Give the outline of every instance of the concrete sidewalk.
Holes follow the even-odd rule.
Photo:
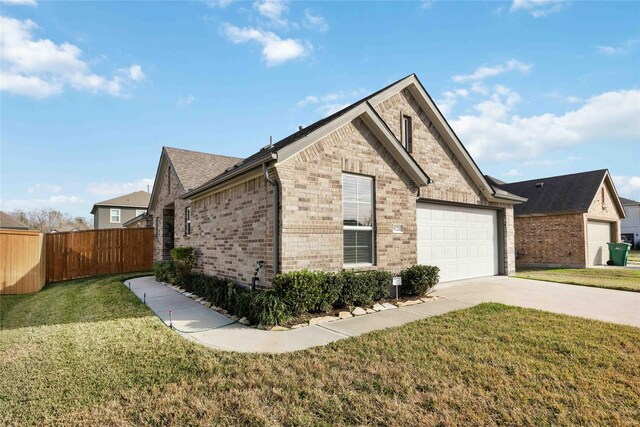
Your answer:
[[[640,293],[611,290],[503,277],[493,277],[440,284],[433,293],[443,298],[434,301],[306,327],[288,331],[266,331],[242,325],[164,285],[155,281],[152,276],[129,280],[125,282],[140,299],[145,299],[148,306],[168,325],[169,321],[168,311],[172,310],[173,325],[181,335],[206,346],[227,351],[280,353],[305,349],[360,335],[371,331],[398,326],[417,320],[476,305],[483,302],[496,302],[619,323],[640,326]]]

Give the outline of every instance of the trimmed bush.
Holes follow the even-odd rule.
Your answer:
[[[363,279],[367,284],[371,291],[371,299],[374,301],[378,301],[389,297],[390,288],[392,285],[393,274],[390,272],[382,270],[375,270],[377,271],[372,271],[360,273],[363,277]]]
[[[194,247],[176,247],[171,250],[171,256],[173,260],[175,268],[175,284],[183,287],[188,286],[189,276],[193,268],[195,260],[194,259]]]
[[[315,311],[320,312],[328,312],[334,307],[340,298],[342,292],[343,286],[342,280],[340,278],[340,274],[319,272],[317,276],[318,284],[320,291],[315,307]]]
[[[320,274],[306,270],[296,271],[297,272],[282,273],[275,276],[273,280],[273,288],[276,294],[286,305],[291,313],[295,315],[300,315],[309,312],[316,311],[318,305],[322,297],[322,288],[319,283]]]
[[[280,325],[286,322],[291,316],[286,305],[274,290],[270,289],[268,290],[258,291],[249,293],[251,301],[250,304],[250,312],[248,318],[251,322],[264,325]]]
[[[156,280],[160,282],[171,283],[175,280],[175,268],[173,262],[168,260],[166,261],[155,261],[153,266],[153,270],[154,274]]]
[[[399,290],[400,294],[403,296],[423,296],[437,284],[439,280],[439,268],[435,266],[415,265],[403,271],[400,274],[402,278],[402,285]]]

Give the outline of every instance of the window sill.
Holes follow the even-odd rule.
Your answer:
[[[368,263],[365,263],[361,264],[343,264],[343,269],[349,271],[360,270],[364,271],[371,270],[376,270],[377,268],[378,267],[374,264]]]

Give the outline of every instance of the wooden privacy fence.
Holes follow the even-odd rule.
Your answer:
[[[38,231],[22,230],[0,229],[0,294],[20,294],[36,292],[42,288],[45,282],[45,266],[44,235]]]
[[[154,233],[153,228],[125,228],[123,229],[111,229],[49,234],[46,235],[46,281],[51,282],[109,274],[141,271],[153,269],[153,245]]]

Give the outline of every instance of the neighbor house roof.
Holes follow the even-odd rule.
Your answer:
[[[640,204],[640,202],[634,200],[621,197],[619,198],[623,206],[632,205],[636,205]]]
[[[131,193],[127,194],[103,201],[94,204],[90,214],[94,214],[96,209],[100,206],[123,207],[142,208],[146,209],[149,205],[150,195],[147,191],[138,191]]]
[[[525,200],[500,189],[493,188],[487,181],[471,157],[420,82],[414,73],[379,90],[331,115],[303,128],[272,145],[266,146],[252,155],[230,167],[223,173],[213,178],[194,190],[188,192],[181,197],[187,198],[199,195],[212,189],[232,178],[273,160],[281,163],[321,138],[325,135],[357,117],[361,117],[381,141],[387,145],[395,159],[399,162],[418,185],[426,185],[431,180],[415,161],[405,150],[373,107],[394,94],[408,87],[437,128],[485,195],[489,198],[497,198],[504,202],[521,202]]]
[[[515,206],[514,211],[515,216],[556,214],[565,213],[587,213],[603,180],[608,179],[614,200],[619,210],[623,210],[617,199],[616,192],[607,170],[603,169],[592,171],[530,180],[512,183],[501,184],[500,188],[528,199],[525,203]]]
[[[11,216],[0,210],[0,228],[6,229],[27,230],[31,230],[32,228],[22,223]]]
[[[145,220],[151,216],[152,215],[147,212],[145,212],[123,223],[123,227],[127,227],[128,226],[136,223],[140,221]]]

